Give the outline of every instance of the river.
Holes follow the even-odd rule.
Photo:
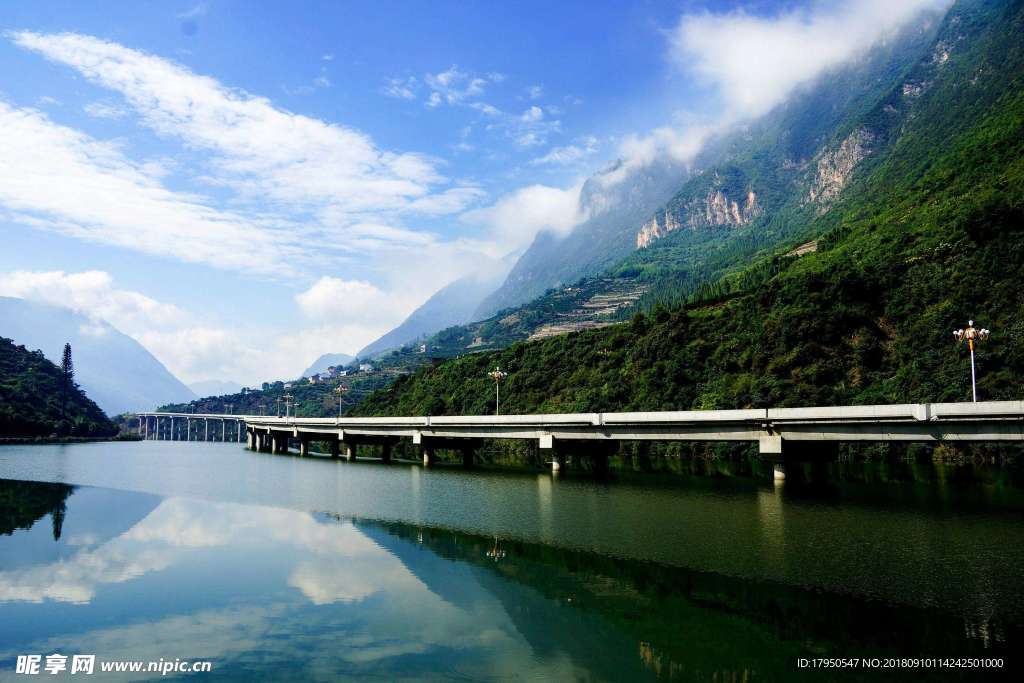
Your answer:
[[[793,467],[786,482],[776,482],[748,465],[710,462],[696,475],[621,476],[610,481],[542,473],[478,471],[260,454],[229,444],[150,442],[0,447],[0,680],[13,679],[18,654],[88,653],[100,660],[210,660],[210,680],[708,680],[729,681],[979,677],[979,671],[942,668],[822,671],[797,666],[817,658],[963,657],[1000,658],[1012,668],[1014,649],[1024,643],[1024,497],[1020,474],[1013,466],[881,463]],[[162,676],[119,674],[119,681]]]

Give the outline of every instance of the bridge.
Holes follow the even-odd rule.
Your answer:
[[[175,438],[174,423],[178,420],[178,436],[193,434],[192,421],[201,421],[207,435],[210,421],[221,420],[221,440],[225,440],[227,421],[235,422],[235,437],[241,442],[243,425],[249,449],[278,453],[287,452],[292,441],[297,442],[299,455],[309,455],[311,442],[326,443],[331,456],[355,459],[358,445],[380,446],[383,460],[390,461],[393,447],[402,440],[411,440],[426,467],[436,462],[436,451],[448,449],[461,452],[464,465],[472,465],[474,452],[483,439],[517,439],[535,443],[537,448],[551,455],[552,469],[564,468],[567,454],[591,456],[599,468],[621,441],[654,441],[757,442],[761,455],[775,462],[780,476],[787,446],[810,442],[1024,442],[1024,401],[974,402],[727,410],[478,416],[372,417],[317,418],[175,413],[139,413],[140,433],[147,438]],[[157,428],[150,433],[147,425],[155,419]]]
[[[197,441],[222,441],[241,442],[244,437],[246,419],[251,416],[228,414],[205,414],[170,412],[139,412],[135,414],[139,421],[137,432],[143,439]]]

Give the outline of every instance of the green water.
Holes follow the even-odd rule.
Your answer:
[[[1024,492],[1013,469],[989,466],[861,465],[802,467],[780,485],[746,464],[699,465],[702,476],[593,479],[335,461],[251,453],[231,444],[144,442],[0,448],[0,679],[31,680],[13,673],[18,654],[95,654],[98,660],[210,660],[214,671],[187,677],[214,680],[809,680],[902,678],[967,679],[1001,673],[940,669],[815,671],[797,668],[800,657],[1001,657],[1012,668],[1024,633]]]

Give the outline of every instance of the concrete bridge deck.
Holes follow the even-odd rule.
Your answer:
[[[382,445],[388,459],[392,445],[405,438],[422,448],[424,463],[431,463],[434,449],[450,448],[466,452],[471,463],[473,443],[483,439],[507,439],[534,440],[540,449],[551,449],[556,464],[563,459],[561,454],[575,446],[593,449],[600,443],[611,444],[621,441],[756,441],[762,454],[781,460],[785,442],[977,442],[1024,441],[1024,401],[1001,401],[997,402],[912,404],[731,410],[478,416],[373,417],[316,418],[213,414],[166,413],[139,413],[140,424],[163,420],[215,420],[236,422],[240,441],[243,422],[249,448],[279,452],[286,449],[290,438],[298,441],[301,455],[307,453],[309,441],[328,442],[332,454],[353,457],[355,444]]]

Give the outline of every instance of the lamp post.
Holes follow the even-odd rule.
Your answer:
[[[280,417],[281,398],[280,397],[276,399],[275,398],[276,406],[276,417]]]
[[[990,333],[989,329],[976,329],[973,325],[973,320],[969,320],[967,328],[952,331],[954,336],[960,343],[967,341],[968,346],[970,353],[971,369],[972,391],[972,398],[975,403],[977,400],[975,363],[974,358],[975,344],[985,340],[989,337]]]
[[[507,378],[508,373],[501,370],[500,366],[496,366],[495,370],[487,374],[495,381],[495,387],[496,391],[495,395],[496,399],[496,415],[500,415],[500,383]]]
[[[281,397],[285,401],[285,406],[286,412],[285,417],[288,418],[289,416],[289,409],[291,405],[291,399],[293,398],[291,394],[286,394]]]
[[[338,395],[338,399],[339,419],[342,415],[342,403],[344,395],[348,392],[349,388],[344,385],[339,385],[334,391]]]

